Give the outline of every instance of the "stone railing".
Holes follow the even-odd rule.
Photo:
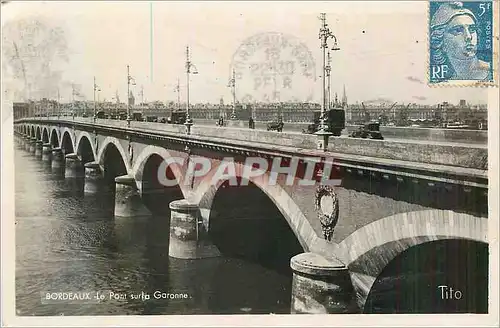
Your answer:
[[[474,144],[465,144],[445,142],[390,139],[382,140],[359,139],[342,136],[329,138],[328,152],[332,154],[346,154],[365,157],[430,164],[451,166],[481,170],[487,170],[488,149],[486,145]],[[258,145],[268,145],[274,148],[278,146],[296,149],[312,150],[316,149],[318,139],[316,135],[288,132],[279,132],[232,127],[220,127],[196,124],[191,127],[191,137],[198,139],[209,139],[229,143],[237,141]],[[186,137],[186,126],[178,125],[148,122],[131,121],[129,129],[137,131],[157,133],[163,135],[174,135]],[[90,118],[61,119],[49,118],[22,119],[15,122],[38,122],[91,125],[95,122]],[[112,128],[127,129],[127,121],[97,119],[95,125],[104,128]]]

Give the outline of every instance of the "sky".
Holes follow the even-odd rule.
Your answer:
[[[93,77],[99,89],[95,98],[113,101],[116,94],[125,102],[127,89],[127,64],[136,84],[130,87],[137,100],[141,101],[140,89],[144,89],[144,100],[177,101],[176,85],[179,78],[181,103],[186,100],[186,46],[190,47],[190,59],[198,74],[190,74],[189,98],[191,103],[204,102],[218,103],[222,97],[227,104],[232,101],[231,89],[227,86],[234,66],[237,71],[236,100],[251,99],[263,101],[274,99],[281,101],[320,101],[322,80],[322,52],[318,35],[321,24],[319,13],[326,13],[327,22],[340,50],[331,52],[331,91],[341,96],[344,84],[349,103],[374,101],[431,104],[446,101],[454,103],[464,99],[471,103],[486,103],[487,92],[480,88],[434,88],[427,86],[427,1],[409,2],[264,2],[172,2],[64,2],[10,3],[2,7],[2,71],[4,95],[15,101],[29,94],[33,98],[47,97],[68,102],[72,97],[72,84],[81,96],[76,99],[93,100]],[[265,58],[271,55],[277,56],[275,79],[266,68],[271,61]],[[300,45],[305,56],[297,56],[293,49]],[[310,75],[305,75],[301,65],[307,65]],[[265,36],[277,37],[268,43],[264,42]],[[240,56],[246,48],[247,57]]]

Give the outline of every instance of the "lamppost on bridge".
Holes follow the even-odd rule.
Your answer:
[[[180,110],[180,82],[178,77],[176,86],[174,90],[176,92],[177,96],[177,110]]]
[[[323,149],[321,150],[326,151],[328,146],[328,137],[333,134],[329,131],[328,132],[329,127],[326,123],[327,97],[326,92],[326,74],[330,80],[330,70],[331,72],[330,59],[327,67],[326,65],[326,51],[328,48],[328,39],[334,39],[334,44],[331,50],[336,51],[341,50],[337,46],[337,40],[335,36],[330,30],[326,21],[326,14],[321,12],[320,19],[322,23],[319,34],[319,39],[321,40],[322,58],[322,66],[323,70],[322,77],[322,92],[321,113],[319,130],[315,134],[322,137],[318,143],[318,149]]]
[[[94,111],[94,115],[93,119],[95,123],[97,116],[96,102],[96,99],[95,94],[96,96],[96,91],[101,91],[97,85],[96,84],[96,80],[94,75],[93,90],[93,101]]]
[[[236,91],[235,89],[236,85],[235,80],[236,82],[235,75],[235,69],[233,68],[232,72],[232,76],[229,82],[228,86],[231,87],[232,97],[233,95],[233,100],[232,113],[230,118],[233,120],[237,119],[235,111],[236,109]]]
[[[189,113],[189,87],[190,73],[194,74],[198,74],[198,72],[196,68],[192,62],[190,61],[189,54],[189,46],[186,46],[186,63],[185,65],[186,69],[187,89],[187,93],[186,98],[187,96],[186,109],[186,120],[185,125],[187,128],[187,134],[190,134],[190,130],[193,123]]]
[[[72,98],[71,96],[72,102],[71,107],[72,113],[72,117],[74,121],[75,115],[75,87],[73,83],[72,85]]]
[[[56,108],[58,120],[60,117],[60,113],[61,109],[60,102],[60,95],[59,86],[57,89],[57,108]]]
[[[130,108],[130,84],[135,85],[135,81],[133,77],[131,76],[130,75],[129,65],[127,65],[127,120],[127,125],[129,128],[131,119]]]
[[[141,97],[141,105],[144,106],[144,89],[143,85],[141,85],[141,89],[140,93]]]
[[[327,56],[327,64],[325,68],[326,76],[328,80],[327,81],[328,84],[327,89],[327,93],[326,110],[327,111],[330,109],[331,103],[331,60],[330,52],[328,49]]]

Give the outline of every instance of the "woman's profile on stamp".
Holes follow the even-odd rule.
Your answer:
[[[491,74],[490,63],[477,58],[479,40],[478,39],[478,21],[476,15],[470,10],[464,7],[461,2],[441,3],[432,16],[430,21],[431,73],[431,80],[445,80],[449,79],[454,80],[491,80]]]

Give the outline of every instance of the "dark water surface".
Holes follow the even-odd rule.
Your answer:
[[[83,194],[83,180],[64,179],[62,171],[51,169],[50,164],[37,159],[27,151],[15,149],[16,217],[16,307],[18,315],[76,315],[175,314],[290,313],[291,281],[291,272],[282,272],[245,260],[229,257],[195,260],[180,260],[168,256],[169,219],[165,214],[141,218],[113,218],[114,200],[112,193],[93,195]],[[146,293],[152,296],[155,291],[188,294],[188,299],[160,299],[140,300],[107,298],[99,304],[70,304],[63,302],[56,304],[42,304],[41,295],[47,292],[97,292],[109,295],[109,291],[116,293],[137,294]]]

